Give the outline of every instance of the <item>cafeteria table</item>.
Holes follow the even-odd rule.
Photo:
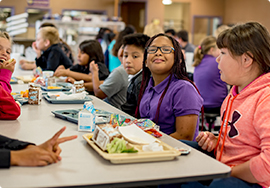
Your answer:
[[[166,161],[123,164],[114,164],[104,159],[94,150],[88,144],[82,137],[86,132],[78,132],[76,124],[55,117],[50,111],[69,109],[77,109],[82,108],[82,104],[51,104],[43,99],[40,105],[34,105],[26,104],[21,107],[21,115],[16,121],[0,121],[0,134],[10,137],[39,144],[43,143],[57,132],[61,127],[66,126],[66,130],[62,136],[74,135],[78,135],[78,139],[61,144],[62,152],[61,154],[62,160],[58,163],[43,167],[20,167],[14,166],[9,169],[0,169],[0,187],[5,188],[25,187],[29,188],[44,187],[129,187],[155,185],[171,183],[175,183],[229,177],[231,168],[204,154],[165,134],[159,139],[173,147],[183,147],[192,149],[190,154],[176,157],[174,160]],[[91,96],[95,108],[101,109],[115,113],[128,115],[94,96]],[[27,89],[27,85],[13,84],[13,92],[18,92]]]

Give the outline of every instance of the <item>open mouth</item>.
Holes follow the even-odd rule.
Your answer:
[[[3,63],[5,60],[4,59],[0,59],[0,63]]]

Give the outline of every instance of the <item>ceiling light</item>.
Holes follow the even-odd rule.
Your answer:
[[[168,5],[172,4],[172,1],[170,0],[162,0],[162,2],[164,5]]]

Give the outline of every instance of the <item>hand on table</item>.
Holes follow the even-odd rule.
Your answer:
[[[58,77],[63,76],[68,76],[68,71],[70,70],[66,69],[65,68],[63,65],[61,65],[55,70],[54,75],[54,76]]]
[[[59,144],[63,143],[70,140],[77,138],[77,135],[69,136],[61,138],[58,137],[63,133],[63,131],[67,128],[65,127],[64,127],[56,133],[53,137],[42,144],[37,146],[31,145],[28,146],[24,149],[15,151],[11,151],[11,165],[26,166],[45,166],[49,164],[56,163],[61,160],[60,153],[61,153],[61,149],[59,146]]]
[[[36,66],[35,62],[31,62],[24,59],[23,59],[19,61],[20,67],[24,70],[32,70],[36,68]]]
[[[0,64],[0,69],[7,69],[11,71],[13,73],[15,67],[16,61],[15,59],[11,59],[13,60],[8,60],[1,63]]]
[[[74,84],[74,83],[76,80],[75,79],[71,77],[67,77],[65,81],[66,82],[68,82]]]
[[[215,147],[217,143],[217,139],[213,133],[207,131],[205,132],[201,132],[196,138],[196,142],[197,140],[199,147],[200,145],[203,150],[208,150],[206,151],[211,152]]]

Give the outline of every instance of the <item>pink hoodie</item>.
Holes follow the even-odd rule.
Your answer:
[[[250,160],[250,169],[254,177],[259,181],[261,186],[268,187],[270,186],[270,73],[261,76],[251,83],[238,94],[234,95],[232,91],[235,90],[235,86],[231,89],[230,93],[223,102],[221,109],[221,113],[222,119],[226,118],[228,121],[227,133],[225,139],[223,152],[221,158],[221,162],[227,165],[232,166],[238,165]],[[225,127],[223,127],[220,141],[217,150],[216,158],[220,160],[221,149],[225,132]]]
[[[10,70],[6,69],[0,69],[0,84],[3,88],[5,90],[9,93],[11,93],[12,89],[10,85],[10,83],[12,72]]]

